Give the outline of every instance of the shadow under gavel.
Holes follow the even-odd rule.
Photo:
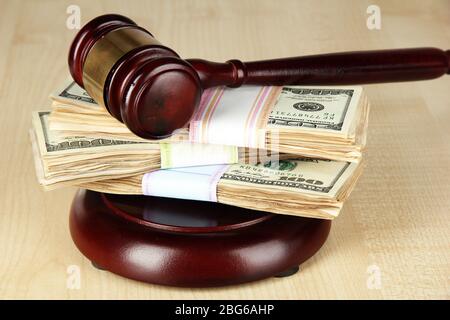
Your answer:
[[[176,52],[157,41],[150,32],[138,26],[132,20],[120,15],[110,14],[97,17],[86,24],[77,34],[71,46],[69,54],[69,67],[73,79],[90,94],[97,103],[104,106],[112,116],[121,121],[135,134],[145,139],[160,139],[170,136],[173,131],[186,125],[197,107],[204,89],[216,86],[238,87],[244,84],[267,85],[341,85],[409,81],[431,79],[450,73],[450,50],[445,51],[434,48],[418,48],[336,53],[249,62],[230,60],[224,63],[219,63],[198,59],[181,59]]]

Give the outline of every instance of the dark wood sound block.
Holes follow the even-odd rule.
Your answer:
[[[298,266],[316,253],[324,243],[329,233],[332,221],[271,214],[215,203],[141,196],[113,195],[81,190],[76,194],[71,208],[70,221],[70,229],[73,240],[81,252],[97,267],[131,279],[157,284],[174,286],[195,287],[223,286],[257,280],[273,276],[286,276],[296,272]]]

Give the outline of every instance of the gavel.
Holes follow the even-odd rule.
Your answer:
[[[109,14],[97,17],[86,24],[76,35],[70,48],[68,61],[71,75],[76,83],[85,89],[98,104],[104,106],[112,116],[121,121],[136,135],[146,139],[159,139],[168,137],[177,129],[186,126],[199,103],[204,90],[216,86],[238,87],[244,84],[261,85],[345,85],[408,81],[432,79],[450,73],[450,50],[445,51],[435,48],[415,48],[390,50],[360,51],[314,55],[261,61],[243,62],[235,59],[222,63],[212,62],[200,59],[182,59],[176,52],[157,41],[152,34],[128,18],[117,14]]]

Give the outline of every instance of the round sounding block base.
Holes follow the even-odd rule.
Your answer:
[[[326,241],[332,221],[273,214],[215,203],[143,196],[113,195],[79,189],[72,204],[70,216],[70,229],[73,240],[80,251],[90,260],[95,267],[129,278],[155,284],[188,287],[204,287],[221,286],[248,282],[275,276],[281,277],[295,274],[299,265],[314,255]]]

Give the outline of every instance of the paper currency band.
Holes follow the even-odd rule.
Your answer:
[[[239,154],[238,147],[233,146],[206,144],[188,143],[177,142],[175,143],[160,143],[161,165],[161,169],[171,168],[175,168],[197,166],[202,166],[224,164],[233,164],[238,162],[239,158]]]
[[[205,91],[202,97],[199,107],[194,114],[191,120],[189,129],[190,141],[198,143],[206,143],[222,145],[232,145],[236,146],[262,149],[266,149],[266,131],[269,115],[277,100],[283,87],[273,86],[247,86],[237,89],[231,89],[224,87],[213,88]]]
[[[217,185],[220,179],[230,166],[228,165],[210,165],[208,166],[201,166],[172,169],[159,170],[148,173],[143,176],[142,183],[142,194],[152,196],[173,198],[202,201],[217,202]]]
[[[106,107],[104,96],[105,85],[110,74],[115,65],[123,56],[137,48],[149,45],[156,45],[161,46],[161,44],[146,30],[136,26],[126,26],[111,31],[106,34],[94,44],[87,55],[83,68],[83,80],[84,88],[97,103]]]

